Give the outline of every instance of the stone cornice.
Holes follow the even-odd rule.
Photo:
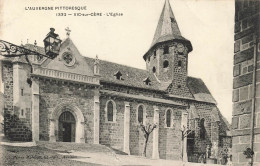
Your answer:
[[[196,98],[184,97],[170,94],[166,94],[166,96],[171,98],[182,99],[194,101],[200,102],[207,103],[215,104],[216,106],[216,103],[207,101],[200,100],[194,99]]]
[[[33,78],[34,76],[41,77],[45,77],[49,78],[54,79],[65,81],[70,81],[87,84],[96,85],[100,85],[99,82],[99,78],[94,76],[83,75],[79,74],[66,72],[52,69],[38,67],[34,67],[33,69],[33,73],[31,75]]]
[[[106,90],[102,90],[99,92],[104,95],[115,96],[133,99],[140,100],[148,101],[152,102],[165,104],[174,105],[182,107],[188,107],[188,105],[186,104],[178,103],[171,100],[163,99],[159,98],[155,98],[141,95],[128,94],[120,92]]]

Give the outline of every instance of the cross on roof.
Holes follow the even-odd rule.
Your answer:
[[[70,30],[68,26],[65,30],[67,33],[66,34],[68,38],[70,35],[71,30]]]

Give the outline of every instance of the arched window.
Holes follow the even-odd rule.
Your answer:
[[[163,63],[163,68],[167,68],[169,65],[169,63],[166,59]]]
[[[154,74],[156,72],[156,68],[154,66],[152,70]]]
[[[114,115],[114,110],[113,106],[114,108],[112,101],[109,101],[107,105],[107,120],[109,121],[113,121]]]
[[[166,112],[166,127],[171,127],[171,111],[169,108]]]
[[[204,118],[200,120],[200,137],[201,139],[205,139],[206,138],[206,134],[205,123],[205,119]]]
[[[144,117],[143,119],[144,111],[143,106],[139,106],[138,109],[138,122],[143,124],[143,123]]]

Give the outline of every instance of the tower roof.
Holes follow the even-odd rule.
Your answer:
[[[171,7],[169,0],[165,0],[165,3],[159,19],[158,23],[154,36],[151,46],[149,50],[151,49],[158,44],[164,42],[174,40],[178,40],[184,42],[186,42],[190,52],[191,50],[192,52],[192,47],[190,41],[186,39],[183,37],[182,36],[180,31],[176,20]],[[144,59],[146,59],[146,55],[148,52],[144,55]]]

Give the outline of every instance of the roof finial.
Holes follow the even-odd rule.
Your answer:
[[[98,55],[96,55],[95,62],[95,64],[98,64],[99,62]]]
[[[23,46],[23,41],[21,39],[21,46]]]
[[[67,33],[66,34],[69,39],[70,35],[71,30],[70,30],[68,26],[65,30]]]
[[[35,39],[34,46],[34,50],[37,51],[37,43]]]
[[[27,45],[29,41],[29,40],[28,38],[27,41]]]

